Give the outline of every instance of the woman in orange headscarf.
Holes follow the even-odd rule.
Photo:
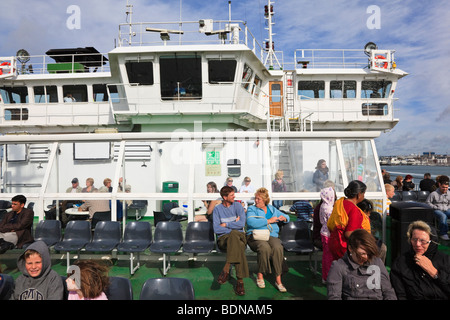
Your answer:
[[[330,231],[329,248],[335,260],[341,258],[347,250],[347,241],[353,231],[359,229],[364,229],[370,232],[370,221],[368,216],[356,205],[364,199],[365,192],[367,187],[363,182],[356,180],[350,182],[344,192],[345,197],[339,199],[335,202],[332,213],[327,223],[327,226]]]

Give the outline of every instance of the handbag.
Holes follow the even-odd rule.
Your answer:
[[[272,229],[272,227],[269,223],[267,226],[268,229],[256,229],[252,231],[252,235],[254,240],[261,241],[267,241],[269,240],[271,231],[270,232],[269,228]],[[264,217],[256,216],[251,216],[251,218],[262,218]]]
[[[264,241],[268,241],[270,237],[270,231],[267,229],[256,229],[252,231],[253,239],[255,240]]]

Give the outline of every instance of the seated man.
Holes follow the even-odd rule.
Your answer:
[[[434,180],[432,179],[431,178],[431,174],[429,173],[425,173],[424,175],[424,179],[420,181],[419,187],[421,191],[429,191],[430,193],[436,190],[435,184],[436,184]]]
[[[235,193],[232,187],[225,186],[219,191],[223,199],[222,204],[217,205],[213,211],[213,221],[214,231],[217,235],[217,244],[220,250],[226,251],[226,263],[218,279],[219,284],[225,284],[229,277],[231,264],[235,265],[237,281],[235,291],[237,295],[245,295],[243,278],[249,277],[249,271],[247,261],[245,254],[246,244],[246,236],[244,230],[246,219],[245,211],[242,205],[234,202]]]
[[[309,201],[305,200],[298,200],[293,203],[293,204],[290,209],[290,211],[296,212],[298,220],[306,221],[310,221],[313,216],[313,210],[312,206]],[[300,192],[307,192],[307,190],[300,190]]]
[[[447,219],[450,218],[450,194],[448,190],[449,184],[449,177],[444,175],[440,176],[438,182],[439,186],[438,190],[431,192],[426,201],[427,204],[434,209],[434,212],[438,220],[439,234],[440,238],[444,240],[449,240],[448,234],[448,228]]]
[[[31,230],[33,224],[34,214],[33,210],[24,208],[27,200],[25,196],[21,195],[15,195],[11,201],[12,211],[7,212],[0,223],[0,240],[2,248],[11,249],[15,246],[21,249],[23,245],[27,243],[33,242],[33,238]],[[4,242],[8,242],[12,245],[8,248],[4,246]]]

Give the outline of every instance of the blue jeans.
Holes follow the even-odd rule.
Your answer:
[[[273,200],[273,206],[278,209],[282,206],[283,206],[283,200]]]
[[[448,228],[447,219],[450,218],[450,209],[449,209],[445,211],[438,210],[434,210],[434,212],[438,220],[439,234],[440,235],[446,235],[448,232]]]

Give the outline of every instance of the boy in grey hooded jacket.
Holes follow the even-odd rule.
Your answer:
[[[30,245],[18,259],[17,263],[18,269],[23,273],[15,280],[15,288],[13,296],[10,298],[13,300],[63,300],[64,288],[62,278],[58,273],[51,268],[51,261],[49,251],[47,245],[41,241],[36,241]],[[36,258],[40,256],[42,260],[42,267],[40,273],[36,275],[32,275],[27,271],[26,264],[32,256]]]

